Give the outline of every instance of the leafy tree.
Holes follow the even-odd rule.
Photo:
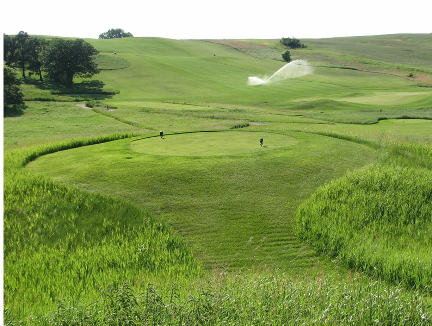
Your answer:
[[[12,67],[19,67],[22,71],[22,75],[25,79],[27,69],[36,73],[39,75],[41,81],[43,81],[42,74],[42,53],[48,42],[44,39],[29,36],[27,33],[21,31],[18,35],[12,36],[4,35],[4,60],[7,66]]]
[[[118,28],[116,29],[110,29],[106,32],[103,33],[99,35],[99,39],[109,39],[118,38],[133,37],[132,33],[126,32],[122,29]]]
[[[19,106],[24,104],[23,97],[23,93],[20,86],[20,82],[18,79],[14,70],[8,67],[4,66],[4,109],[5,113],[8,109],[16,108]]]
[[[300,48],[306,48],[306,46],[297,39],[295,38],[286,38],[282,37],[282,38],[280,41],[281,44],[288,47],[293,49]]]
[[[26,68],[29,60],[28,41],[30,37],[26,32],[20,31],[15,37],[4,36],[4,58],[7,65],[11,67],[16,66],[22,70],[22,75],[24,79],[26,76]]]
[[[14,64],[15,60],[15,56],[16,48],[15,44],[14,37],[4,34],[4,61],[6,65],[10,67]]]
[[[289,50],[286,50],[282,55],[283,60],[289,63],[290,61],[291,63],[291,54]]]
[[[68,87],[73,87],[73,81],[74,77],[78,77],[89,78],[98,73],[97,65],[94,60],[94,56],[99,53],[92,45],[82,39],[77,39],[73,40],[67,39],[53,39],[45,50],[45,54],[43,59],[44,63],[44,69],[47,73],[49,77],[58,82],[65,80]]]

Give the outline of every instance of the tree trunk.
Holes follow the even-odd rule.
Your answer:
[[[73,74],[67,74],[66,79],[67,87],[72,88],[73,86]]]
[[[22,69],[22,76],[25,80],[26,79],[25,70],[25,64],[23,63],[21,67]]]
[[[42,71],[39,67],[38,72],[40,78],[40,82],[43,83]]]

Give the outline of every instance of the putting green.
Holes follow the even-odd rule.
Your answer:
[[[415,101],[419,101],[423,99],[427,99],[432,94],[429,92],[390,92],[378,91],[376,93],[364,96],[348,97],[344,98],[341,100],[355,103],[368,104],[390,105],[407,104]]]
[[[222,155],[234,155],[257,152],[291,146],[297,142],[295,138],[291,136],[272,133],[260,132],[228,131],[223,132],[206,132],[166,135],[162,138],[158,137],[154,137],[138,140],[131,143],[131,147],[133,151],[140,153],[159,155],[182,156],[199,156]],[[263,146],[260,145],[260,138],[264,139]]]

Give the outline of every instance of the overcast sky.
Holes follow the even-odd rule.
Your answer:
[[[118,1],[80,0],[65,1],[51,0],[23,0],[18,2],[14,1],[1,1],[1,23],[2,33],[12,35],[24,31],[31,35],[43,35],[86,38],[97,38],[102,33],[112,28],[119,28],[131,33],[136,37],[160,37],[176,39],[278,39],[282,37],[311,38],[321,38],[346,36],[392,34],[397,33],[432,33],[431,13],[432,5],[430,0],[391,1],[387,0],[367,0],[357,1],[335,0],[213,0],[209,1],[201,0],[122,0]]]

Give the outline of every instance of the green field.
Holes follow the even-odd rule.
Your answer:
[[[248,76],[268,77],[284,65],[277,55],[283,52],[278,40],[175,40],[155,38],[130,38],[106,40],[86,40],[99,50],[100,73],[92,78],[103,83],[103,89],[84,88],[88,81],[76,80],[76,88],[64,91],[29,82],[23,85],[27,108],[20,115],[4,117],[4,287],[5,321],[14,324],[207,324],[263,325],[268,324],[431,324],[432,244],[432,77],[430,53],[432,42],[430,35],[392,35],[314,40],[302,40],[308,48],[291,51],[294,59],[307,59],[314,73],[258,86],[247,85]]]

